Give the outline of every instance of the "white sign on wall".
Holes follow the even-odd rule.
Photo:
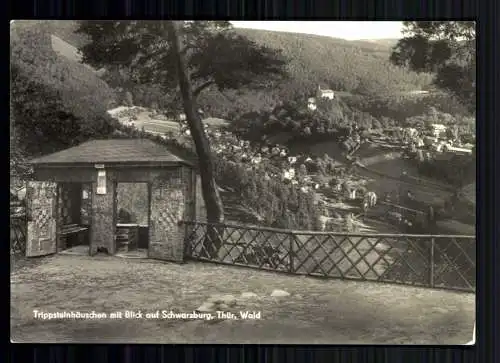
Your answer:
[[[97,183],[97,189],[96,193],[101,195],[106,194],[106,171],[104,170],[98,170]]]

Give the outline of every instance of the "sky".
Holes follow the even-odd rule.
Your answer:
[[[401,31],[403,27],[402,22],[394,21],[230,21],[235,27],[291,32],[311,34],[327,36],[349,40],[397,39],[402,37]]]

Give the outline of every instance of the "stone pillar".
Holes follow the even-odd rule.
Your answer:
[[[183,179],[189,175],[182,172],[181,166],[174,169],[154,174],[156,174],[150,184],[150,215],[148,256],[151,258],[181,263],[184,261],[185,226],[178,223],[185,218],[187,190],[185,183],[190,181]]]
[[[68,211],[70,207],[68,203],[66,184],[64,183],[58,183],[58,212],[57,217],[58,230],[60,230],[67,222],[69,218],[67,210]],[[58,234],[57,239],[57,247],[58,251],[64,251],[67,247],[67,236],[62,236]]]
[[[103,195],[97,194],[97,182],[92,183],[92,197],[91,220],[90,243],[90,254],[93,255],[97,252],[98,248],[106,248],[109,254],[116,254],[116,243],[115,239],[116,231],[117,214],[116,207],[116,191],[117,183],[108,176],[106,183],[106,194]]]

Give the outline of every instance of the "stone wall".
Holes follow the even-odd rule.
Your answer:
[[[95,254],[98,250],[98,248],[105,248],[109,254],[114,254],[116,251],[115,235],[116,231],[116,182],[111,174],[107,174],[106,194],[102,195],[97,194],[97,183],[92,183],[92,206],[90,235],[91,247],[90,245],[91,255]]]
[[[52,182],[41,182],[29,181],[27,191],[27,219],[26,256],[31,257],[47,255],[57,252],[57,229],[56,206],[57,184]]]
[[[193,178],[192,174],[188,168],[180,167],[175,169],[158,172],[152,175],[150,196],[151,204],[151,210],[149,230],[149,246],[148,255],[152,258],[177,262],[184,262],[185,242],[186,226],[180,223],[182,221],[186,219],[192,219],[194,212],[194,194],[191,185]]]

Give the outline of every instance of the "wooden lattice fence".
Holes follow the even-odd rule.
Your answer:
[[[211,224],[203,222],[184,222],[190,231],[186,238],[186,253],[188,258],[225,264],[245,266],[268,270],[286,272],[294,274],[396,283],[412,285],[474,292],[476,283],[476,257],[475,236],[447,235],[373,234],[362,234],[323,232],[297,231],[223,224]],[[214,254],[210,237],[217,236],[220,247]],[[207,233],[210,228],[213,233]]]

